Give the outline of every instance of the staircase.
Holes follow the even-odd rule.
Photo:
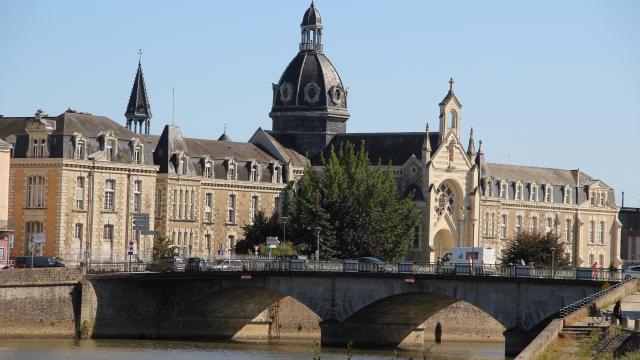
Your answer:
[[[561,336],[570,337],[577,340],[591,338],[594,334],[601,335],[607,328],[603,326],[593,326],[577,325],[575,326],[567,326],[563,327],[562,331],[560,332]]]

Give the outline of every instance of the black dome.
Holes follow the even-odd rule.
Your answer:
[[[302,21],[300,25],[301,27],[308,26],[317,26],[321,27],[322,25],[321,17],[318,11],[312,2],[310,6],[305,13],[303,17]]]
[[[273,111],[296,111],[315,110],[326,111],[331,110],[348,116],[346,92],[338,73],[328,58],[322,53],[311,51],[304,51],[298,53],[289,64],[274,89]]]

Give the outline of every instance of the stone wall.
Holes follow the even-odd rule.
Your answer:
[[[57,268],[53,269],[17,269],[0,272],[0,323],[4,325],[0,327],[0,337],[65,337],[70,338],[76,335],[76,320],[79,309],[80,295],[78,282],[81,276],[79,269]]]

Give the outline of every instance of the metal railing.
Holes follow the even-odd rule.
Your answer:
[[[560,317],[563,318],[594,302],[601,297],[618,288],[630,281],[634,279],[628,278],[605,289],[581,299],[560,309]]]
[[[233,271],[251,271],[255,272],[266,271],[275,272],[279,271],[296,272],[302,271],[321,272],[367,272],[413,274],[455,275],[472,276],[485,276],[519,278],[543,278],[554,279],[619,282],[623,280],[623,273],[619,270],[585,268],[535,267],[523,265],[475,265],[465,264],[445,265],[430,263],[422,263],[404,262],[375,264],[377,263],[364,263],[357,260],[319,260],[285,259],[262,257],[243,257],[207,262],[206,270]],[[148,265],[143,263],[115,262],[113,263],[91,263],[87,270],[92,273],[119,272],[139,272],[148,270]]]

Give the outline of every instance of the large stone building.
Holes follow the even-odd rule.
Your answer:
[[[218,141],[184,138],[176,126],[166,126],[160,136],[149,134],[151,111],[140,63],[125,115],[125,127],[105,118],[70,110],[55,118],[39,113],[33,118],[0,118],[0,135],[15,145],[11,166],[12,195],[10,202],[17,228],[14,255],[26,253],[35,233],[45,233],[45,243],[36,247],[36,252],[63,256],[67,259],[80,259],[85,251],[93,260],[121,260],[125,258],[127,241],[135,241],[138,255],[148,258],[152,240],[133,230],[131,220],[133,212],[148,213],[155,221],[155,230],[168,235],[184,253],[209,257],[228,252],[242,235],[241,225],[250,223],[258,208],[270,214],[278,209],[279,198],[286,185],[302,176],[305,164],[319,165],[322,154],[343,143],[364,143],[372,161],[389,164],[398,182],[401,196],[411,194],[422,214],[407,258],[419,261],[434,261],[453,246],[490,246],[501,252],[507,239],[523,229],[557,232],[566,243],[569,255],[576,266],[619,264],[620,225],[613,190],[604,183],[578,170],[565,170],[487,163],[480,143],[477,153],[473,132],[465,142],[460,131],[463,119],[461,102],[454,92],[452,79],[433,122],[438,129],[404,133],[348,133],[348,92],[336,70],[323,51],[323,25],[318,11],[312,3],[303,16],[299,51],[286,68],[277,84],[273,84],[272,130],[257,129],[248,142],[232,142],[225,133]]]

